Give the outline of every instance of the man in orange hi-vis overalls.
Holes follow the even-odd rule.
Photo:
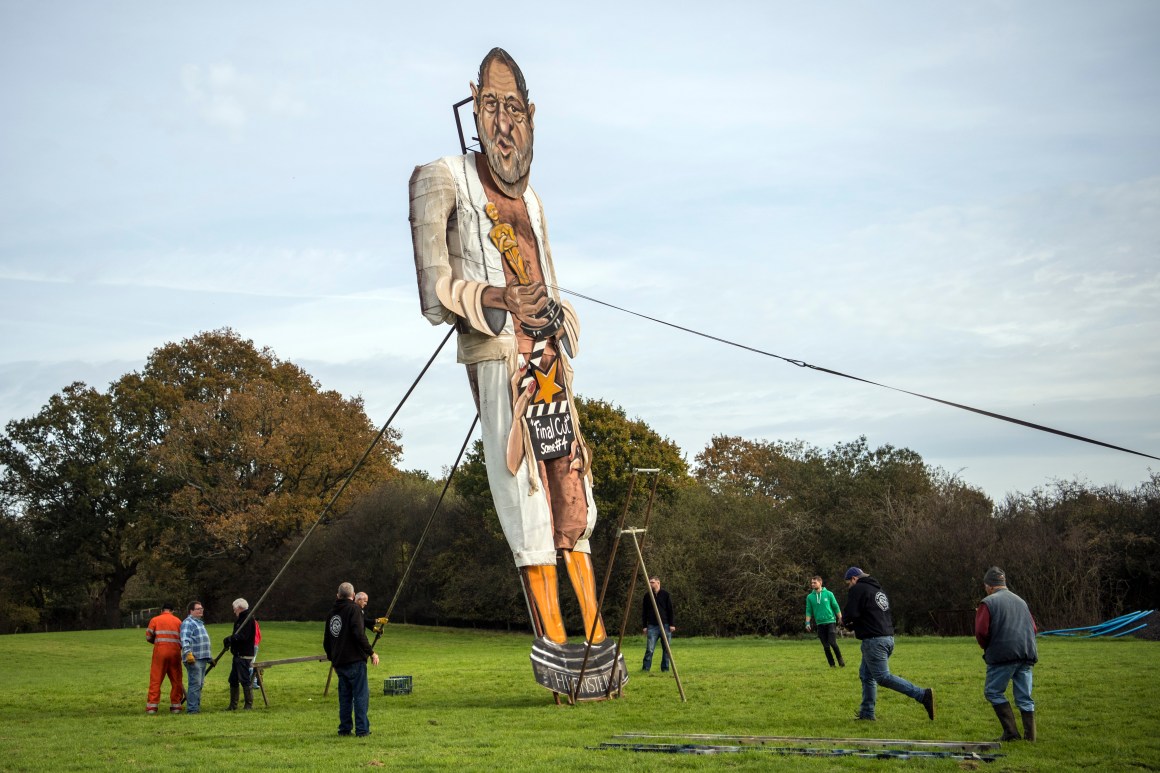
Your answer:
[[[181,621],[172,613],[173,605],[165,602],[162,606],[162,613],[151,619],[146,630],[146,640],[153,644],[153,651],[146,709],[146,714],[157,714],[162,682],[166,676],[170,682],[170,713],[180,713],[185,696],[182,679],[180,629]]]

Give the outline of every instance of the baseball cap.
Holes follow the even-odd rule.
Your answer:
[[[860,577],[866,574],[858,567],[852,566],[848,568],[845,574],[845,580],[848,581],[856,577]]]

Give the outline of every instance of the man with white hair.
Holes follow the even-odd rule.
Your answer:
[[[252,669],[255,654],[255,631],[256,621],[253,616],[246,617],[250,606],[245,598],[238,598],[233,603],[232,607],[235,619],[232,635],[226,637],[223,643],[230,649],[232,656],[232,666],[229,678],[230,692],[230,703],[226,710],[234,711],[238,708],[239,691],[244,695],[244,710],[252,710],[253,704]]]
[[[354,601],[364,613],[364,627],[369,630],[377,634],[381,633],[387,621],[387,617],[381,617],[377,619],[366,617],[365,610],[369,602],[369,597],[367,593],[360,591],[355,594]]]

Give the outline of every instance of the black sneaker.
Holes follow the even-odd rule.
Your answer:
[[[935,696],[932,688],[926,688],[920,702],[924,707],[930,720],[934,721],[936,711]]]
[[[876,721],[876,718],[871,716],[871,717],[864,716],[860,714],[856,714],[855,718],[854,716],[855,721],[872,721],[870,722]]]

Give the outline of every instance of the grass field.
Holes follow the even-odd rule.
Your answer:
[[[208,678],[200,716],[144,715],[151,648],[139,630],[0,636],[0,770],[325,770],[384,767],[412,770],[464,770],[529,771],[718,769],[857,770],[942,770],[1031,771],[1160,769],[1159,645],[1135,640],[1042,640],[1035,680],[1039,743],[1004,744],[999,761],[824,759],[754,752],[710,755],[663,754],[591,749],[619,733],[722,734],[983,741],[998,737],[999,726],[981,694],[984,667],[973,639],[900,638],[891,668],[915,683],[936,688],[939,718],[930,723],[920,705],[896,693],[880,689],[877,723],[853,722],[859,696],[857,642],[842,640],[849,668],[829,669],[815,638],[676,639],[674,651],[688,700],[682,703],[671,675],[638,673],[642,637],[624,641],[631,674],[623,699],[558,707],[530,674],[529,635],[391,626],[379,645],[384,664],[371,670],[370,738],[336,738],[336,695],[322,696],[327,663],[281,665],[266,672],[270,707],[226,713],[228,658]],[[262,661],[321,653],[322,624],[263,622]],[[383,696],[383,680],[390,675],[412,675],[415,688],[410,696]],[[228,631],[222,624],[209,627],[216,651]]]

